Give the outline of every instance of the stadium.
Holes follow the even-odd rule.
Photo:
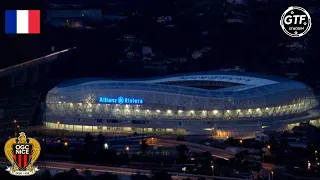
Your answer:
[[[209,135],[236,136],[242,133],[255,133],[267,129],[278,129],[287,124],[297,123],[310,118],[312,109],[318,105],[311,88],[300,82],[272,76],[243,72],[210,72],[183,74],[150,79],[118,80],[113,80],[98,78],[76,79],[62,83],[48,92],[46,99],[46,108],[44,124],[48,129],[59,129],[69,131],[117,133],[170,134]]]

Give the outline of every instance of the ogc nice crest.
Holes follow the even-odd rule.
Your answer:
[[[11,174],[17,176],[29,176],[35,174],[35,173],[40,170],[38,168],[34,166],[35,161],[37,160],[40,154],[41,149],[40,144],[36,139],[32,138],[27,138],[25,134],[26,133],[20,132],[18,138],[12,138],[7,141],[4,148],[5,154],[7,158],[10,162],[12,166],[11,167],[7,167],[6,171],[7,171]]]

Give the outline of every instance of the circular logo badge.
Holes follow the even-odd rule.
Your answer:
[[[123,104],[124,102],[124,98],[122,97],[118,97],[118,104]]]
[[[311,23],[311,17],[310,15],[304,8],[296,6],[291,6],[282,14],[280,22],[280,25],[283,31],[288,35],[292,37],[301,37],[305,35],[310,29],[312,24]]]

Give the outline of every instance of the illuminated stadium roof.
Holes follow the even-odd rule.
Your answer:
[[[252,73],[236,72],[227,72],[211,71],[209,72],[205,72],[182,74],[168,76],[155,78],[141,79],[137,79],[113,80],[101,78],[87,78],[71,80],[61,84],[56,87],[49,92],[54,94],[58,93],[88,89],[124,89],[148,91],[157,91],[171,93],[169,92],[175,93],[179,92],[179,94],[212,97],[254,97],[300,89],[298,96],[308,96],[311,90],[309,87],[302,83],[283,78]],[[160,83],[172,82],[176,81],[198,81],[227,82],[239,84],[235,86],[212,90],[190,87],[184,87],[177,85],[165,85]]]

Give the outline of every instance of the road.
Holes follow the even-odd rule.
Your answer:
[[[106,172],[115,174],[120,175],[128,175],[137,174],[135,173],[139,172],[142,174],[148,175],[152,174],[150,170],[135,169],[131,168],[117,167],[103,166],[91,165],[61,162],[45,161],[39,161],[34,164],[40,168],[43,168],[61,170],[69,170],[73,168],[77,169],[79,171],[88,170],[93,172],[94,173],[104,173]],[[172,175],[173,179],[182,179],[188,177],[192,179],[198,179],[202,177],[204,178],[208,178],[212,179],[214,177],[215,179],[236,180],[243,180],[245,179],[237,178],[225,177],[213,176],[197,175],[181,173],[170,173],[168,174]],[[3,164],[9,165],[9,162],[4,158],[0,158],[0,163]]]
[[[66,52],[75,49],[75,47],[73,48],[71,48],[56,52],[53,53],[36,59],[32,60],[19,64],[5,68],[0,70],[0,77],[7,76],[14,72],[16,72],[22,69],[27,68],[28,68],[42,64],[43,64],[56,60],[56,59],[58,55]]]
[[[272,164],[266,163],[261,163],[262,167],[267,170],[272,171],[276,170],[283,171],[285,170],[285,167]]]
[[[201,152],[207,152],[207,151],[211,153],[213,157],[221,158],[227,160],[228,160],[233,157],[233,155],[226,152],[225,150],[208,146],[203,145],[199,144],[182,141],[169,140],[159,139],[158,140],[156,144],[158,145],[167,146],[175,146],[177,145],[184,144],[191,150]]]

